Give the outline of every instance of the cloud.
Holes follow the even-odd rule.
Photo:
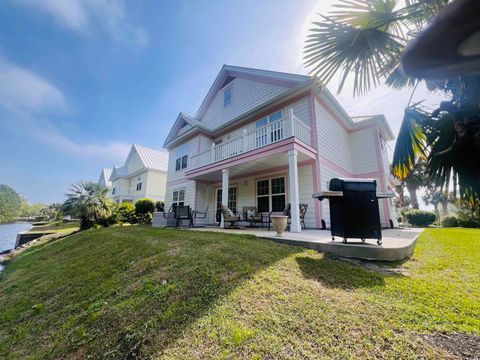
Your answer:
[[[15,112],[32,112],[36,113],[49,110],[62,111],[68,107],[63,93],[56,87],[44,79],[25,69],[0,58],[0,105],[8,110]]]
[[[67,28],[80,34],[85,35],[93,32],[95,28],[100,28],[107,32],[117,41],[132,44],[139,46],[147,46],[149,41],[147,32],[141,26],[137,26],[131,23],[128,18],[127,4],[125,0],[18,0],[29,8],[41,10],[52,16],[57,23]]]

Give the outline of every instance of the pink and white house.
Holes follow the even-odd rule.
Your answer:
[[[253,206],[264,212],[283,211],[287,203],[291,203],[292,213],[291,232],[301,232],[298,210],[300,202],[308,205],[305,221],[307,228],[321,228],[322,220],[329,226],[329,212],[328,201],[321,202],[312,198],[312,194],[322,190],[328,190],[328,181],[334,177],[363,178],[376,178],[378,191],[388,191],[389,169],[386,144],[395,138],[383,114],[358,118],[350,117],[327,89],[318,87],[311,77],[300,75],[224,65],[194,117],[180,112],[164,144],[169,153],[169,163],[166,194],[166,208],[173,203],[189,205],[194,209],[202,211],[209,207],[207,217],[202,221],[208,225],[216,222],[216,209],[218,204],[223,204],[241,213],[243,206]],[[389,219],[395,220],[395,216],[389,199],[382,199],[380,205],[381,226],[389,227]]]

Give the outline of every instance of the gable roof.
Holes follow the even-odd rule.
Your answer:
[[[131,151],[135,150],[139,157],[145,168],[155,170],[167,172],[168,170],[168,153],[165,151],[155,149],[148,147],[142,145],[134,144]]]
[[[232,78],[236,78],[236,77],[274,84],[286,87],[287,88],[293,88],[312,79],[308,76],[288,73],[257,69],[236,66],[224,65],[223,66],[213,83],[198,110],[194,118],[201,120],[205,114],[208,107],[218,91]]]
[[[196,130],[200,129],[208,133],[208,130],[203,127],[199,120],[187,114],[180,112],[169,133],[164,143],[164,147],[169,143],[175,139],[177,139],[180,134],[181,129],[183,128],[185,124],[190,125],[188,129],[182,132],[182,135],[192,132],[192,130]]]
[[[361,128],[365,126],[373,125],[377,127],[385,140],[390,141],[395,139],[393,132],[386,118],[382,113],[377,115],[361,116],[350,117],[354,123],[354,128]]]
[[[120,177],[126,177],[130,176],[127,165],[135,153],[137,154],[141,162],[144,169],[154,170],[158,171],[167,172],[168,170],[168,154],[166,151],[155,149],[145,146],[137,144],[133,144],[123,166],[114,166],[109,177],[110,181]]]
[[[108,168],[103,168],[100,175],[98,182],[99,183],[103,183],[106,185],[104,186],[110,187],[111,185],[110,177],[112,172],[112,169]]]

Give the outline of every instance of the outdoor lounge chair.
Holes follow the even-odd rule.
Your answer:
[[[189,227],[193,227],[193,220],[192,213],[190,207],[191,206],[176,206],[175,211],[176,227],[180,226],[182,221],[186,220],[188,221],[188,225]]]
[[[195,219],[205,219],[207,217],[209,206],[207,206],[205,210],[205,211],[194,210],[193,213],[193,225],[195,225]]]
[[[237,222],[241,221],[241,216],[236,213],[228,208],[227,206],[223,205],[222,205],[221,209],[224,220],[224,223],[230,223],[230,228],[234,227]]]
[[[252,207],[244,206],[243,209],[243,218],[251,224],[249,225],[253,228],[258,224],[259,224],[263,227],[264,223],[266,223],[267,216],[262,213],[258,211],[257,207]]]

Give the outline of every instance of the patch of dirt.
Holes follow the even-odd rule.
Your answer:
[[[400,266],[390,266],[385,263],[378,263],[374,261],[363,260],[350,258],[340,257],[336,257],[340,260],[353,264],[361,266],[371,271],[388,275],[398,275],[409,276],[407,269]]]
[[[480,336],[472,334],[462,333],[435,333],[431,334],[418,334],[422,339],[431,346],[440,348],[447,351],[456,358],[465,359],[480,359]]]

